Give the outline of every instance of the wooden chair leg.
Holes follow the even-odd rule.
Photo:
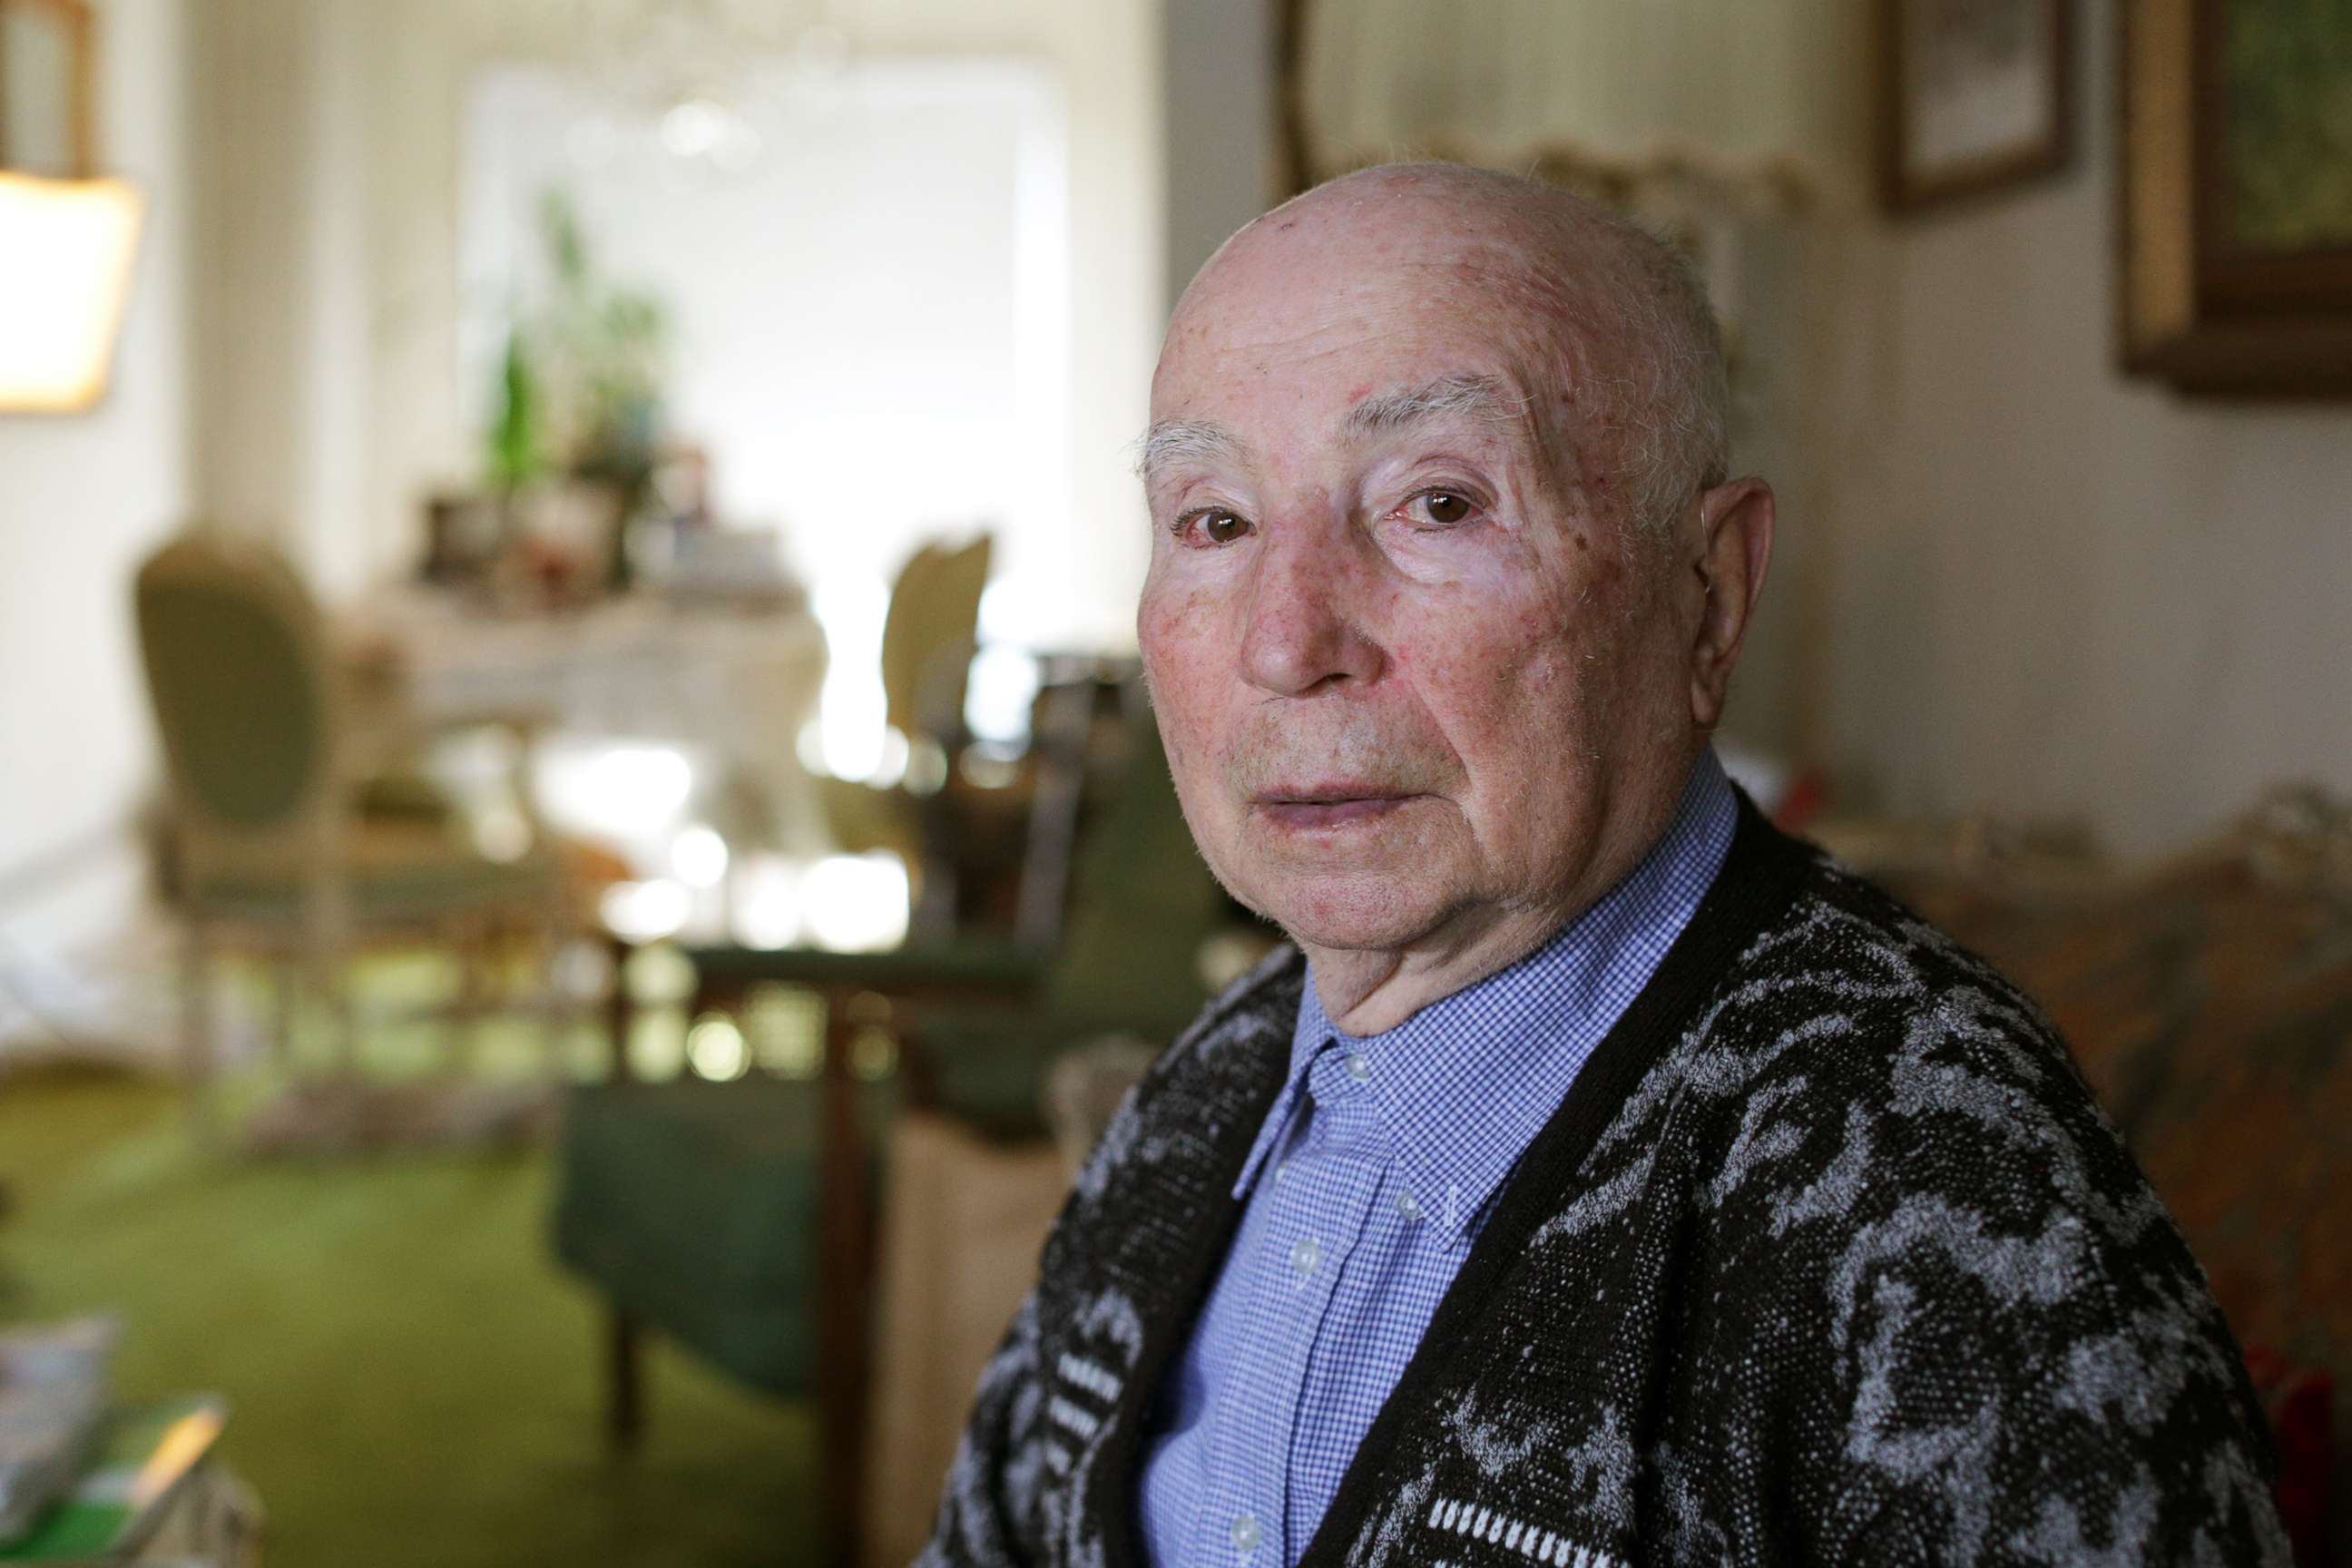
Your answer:
[[[618,934],[606,938],[611,973],[606,1018],[612,1081],[627,1082],[635,1077],[629,1049],[635,1016],[635,1000],[630,988],[629,967],[635,948]]]
[[[856,1027],[849,1016],[850,989],[835,987],[825,997],[817,1280],[818,1410],[821,1454],[822,1521],[825,1537],[825,1561],[853,1568],[860,1559],[872,1277],[866,1159],[859,1117],[859,1088],[849,1060]]]
[[[617,1308],[610,1313],[608,1327],[608,1373],[607,1436],[609,1449],[614,1458],[625,1460],[632,1457],[640,1446],[644,1415],[643,1396],[642,1330],[634,1319]]]
[[[446,1066],[451,1076],[478,1076],[483,1020],[487,1011],[487,988],[484,973],[489,935],[488,923],[475,918],[462,918],[453,921],[446,936],[457,965],[457,994],[446,1019]]]
[[[182,1052],[192,1125],[200,1142],[215,1142],[219,1132],[212,1089],[217,1058],[213,1002],[210,940],[201,920],[191,913],[184,923],[180,963]]]
[[[330,1075],[346,1080],[359,1076],[358,1035],[351,980],[352,958],[346,931],[339,920],[330,917],[306,934],[305,961],[310,986],[322,1007]]]
[[[278,1072],[290,1075],[295,1063],[295,1043],[299,1019],[299,1003],[302,994],[303,965],[297,955],[280,949],[273,951],[270,961],[270,978],[273,1009],[272,1036],[269,1045],[270,1055]]]
[[[560,1086],[571,1077],[567,1051],[576,1017],[574,998],[567,989],[566,961],[572,939],[561,899],[551,899],[538,918],[540,1010],[544,1076],[551,1084]]]

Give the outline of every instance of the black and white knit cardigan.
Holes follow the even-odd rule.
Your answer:
[[[1878,891],[1767,826],[1748,805],[1719,879],[1639,998],[1601,1044],[1497,1198],[1471,1254],[1347,1473],[1302,1568],[1600,1568],[1632,1563],[2285,1563],[2262,1418],[2202,1274],[2042,1015],[2008,983]],[[1161,1058],[1089,1158],[1043,1252],[1040,1280],[987,1370],[921,1565],[1142,1568],[1136,1478],[1153,1394],[1202,1301],[1240,1214],[1231,1187],[1284,1076],[1305,965],[1286,949],[1218,1002]]]

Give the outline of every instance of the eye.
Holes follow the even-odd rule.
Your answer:
[[[1177,518],[1171,531],[1181,542],[1202,547],[1229,543],[1249,533],[1251,526],[1246,519],[1228,510],[1211,508],[1188,512]]]
[[[1435,527],[1453,527],[1469,520],[1476,511],[1476,503],[1464,492],[1441,489],[1433,489],[1418,493],[1407,504],[1407,513],[1415,520]]]

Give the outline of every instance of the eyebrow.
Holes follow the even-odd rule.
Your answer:
[[[1343,427],[1352,440],[1392,434],[1440,419],[1454,417],[1508,424],[1523,414],[1530,399],[1508,392],[1498,379],[1481,375],[1454,375],[1438,378],[1417,387],[1373,395],[1357,403],[1344,417]],[[1186,462],[1206,463],[1233,460],[1242,454],[1242,442],[1225,427],[1209,421],[1178,419],[1155,422],[1139,440],[1136,472],[1148,484],[1168,466]]]
[[[1223,426],[1206,421],[1180,419],[1154,422],[1140,440],[1136,472],[1148,484],[1169,465],[1186,461],[1202,462],[1230,460],[1239,456],[1242,447],[1236,437]]]
[[[1525,412],[1530,399],[1509,393],[1496,378],[1481,375],[1444,376],[1415,388],[1373,395],[1358,403],[1347,416],[1343,426],[1352,438],[1392,434],[1442,418],[1457,417],[1502,423],[1513,421]]]

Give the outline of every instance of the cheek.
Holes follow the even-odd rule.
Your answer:
[[[1497,807],[1571,786],[1580,761],[1591,747],[1585,732],[1596,707],[1591,685],[1608,662],[1595,605],[1559,595],[1534,595],[1466,588],[1454,603],[1419,605],[1402,617],[1391,650],[1399,672],[1443,731],[1466,773],[1473,795]]]
[[[1398,595],[1389,604],[1391,660],[1434,712],[1465,719],[1483,716],[1520,699],[1553,689],[1573,666],[1572,646],[1580,640],[1580,607],[1561,596],[1513,592],[1511,583],[1467,581],[1452,584],[1439,595]]]
[[[1181,781],[1190,776],[1202,760],[1214,755],[1213,735],[1219,694],[1231,680],[1229,663],[1214,628],[1209,595],[1147,586],[1137,614],[1138,642],[1150,692],[1171,766]]]

